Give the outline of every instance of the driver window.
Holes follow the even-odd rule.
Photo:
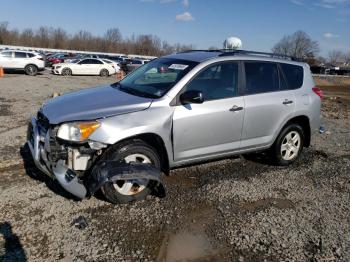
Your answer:
[[[187,86],[186,91],[190,90],[194,90],[201,91],[203,95],[204,101],[222,99],[233,97],[237,95],[238,91],[238,63],[232,62],[226,62],[217,64],[216,64],[205,69],[195,76]]]

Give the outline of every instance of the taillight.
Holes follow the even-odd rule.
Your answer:
[[[41,57],[37,57],[37,59],[44,61],[45,60]]]
[[[324,95],[323,94],[322,90],[321,89],[317,87],[313,87],[312,90],[312,91],[322,99]]]

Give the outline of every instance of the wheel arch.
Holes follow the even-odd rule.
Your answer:
[[[304,145],[305,147],[309,147],[311,142],[311,132],[310,121],[307,115],[300,115],[299,116],[295,116],[287,121],[283,126],[280,131],[280,132],[286,127],[291,124],[299,124],[302,128],[304,132]]]
[[[169,162],[169,158],[164,141],[163,140],[160,136],[154,133],[142,133],[144,134],[139,134],[129,137],[123,139],[119,141],[114,144],[115,145],[126,142],[126,141],[135,139],[139,139],[143,141],[153,147],[157,152],[160,158],[161,162],[162,170],[165,174],[169,174],[170,168]]]
[[[35,66],[36,68],[40,68],[34,63],[29,63],[25,65],[24,68],[26,68],[28,66]]]

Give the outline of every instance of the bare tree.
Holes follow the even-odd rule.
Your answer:
[[[298,31],[293,34],[288,36],[284,36],[272,49],[272,52],[275,53],[292,56],[301,59],[309,59],[313,58],[317,55],[319,51],[319,47],[318,42],[311,39],[304,31]]]
[[[29,29],[24,29],[20,35],[20,41],[21,45],[35,46],[34,45],[34,34],[33,30],[28,28]]]
[[[332,64],[336,64],[334,63],[340,62],[344,59],[345,55],[344,53],[338,50],[333,50],[328,53],[329,62]]]
[[[52,33],[52,44],[53,48],[60,49],[66,49],[67,47],[67,43],[68,37],[66,31],[61,28],[55,28],[57,29],[53,29],[51,35]]]
[[[348,52],[347,54],[346,52],[344,59],[345,59],[345,63],[349,65],[350,65],[350,52]]]
[[[106,52],[116,52],[116,51],[118,48],[118,44],[122,41],[122,37],[120,32],[118,28],[111,28],[113,29],[108,29],[106,33],[104,38],[105,42],[104,48]]]
[[[8,22],[1,22],[0,25],[0,44],[5,44],[7,43],[8,33],[9,35],[8,28]]]
[[[50,47],[50,40],[49,29],[47,27],[41,26],[38,30],[36,34],[37,43],[36,44],[37,46],[46,48]]]

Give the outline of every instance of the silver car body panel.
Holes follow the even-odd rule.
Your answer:
[[[312,131],[318,130],[320,126],[320,99],[311,89],[315,86],[308,64],[258,56],[239,55],[218,57],[218,52],[199,52],[197,56],[186,53],[166,56],[170,58],[185,59],[201,62],[187,74],[165,95],[158,99],[150,99],[134,96],[123,92],[109,86],[85,90],[53,99],[43,107],[43,113],[49,119],[51,124],[58,124],[69,121],[98,120],[101,125],[88,139],[109,145],[140,135],[151,134],[158,136],[163,141],[167,154],[170,168],[186,164],[270,148],[285,124],[291,119],[298,116],[306,116],[309,120]],[[173,103],[181,91],[194,76],[206,67],[214,63],[228,61],[250,61],[266,61],[299,65],[304,68],[304,79],[303,86],[299,89],[233,97],[219,100],[207,101],[201,104],[178,105]],[[85,194],[78,181],[73,180],[68,183],[62,174],[67,171],[63,164],[58,163],[51,171],[46,169],[46,173],[53,173],[65,189],[80,197]],[[40,160],[39,149],[36,145],[30,145],[33,156],[39,168],[45,169]],[[239,111],[229,111],[235,106],[244,108]],[[285,105],[284,101],[293,101]]]

